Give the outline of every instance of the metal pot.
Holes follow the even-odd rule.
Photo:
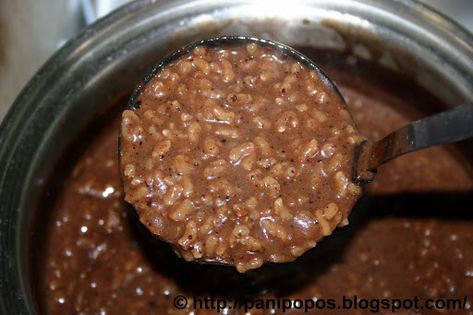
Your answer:
[[[38,203],[52,174],[65,149],[87,124],[109,109],[104,105],[118,93],[132,88],[155,62],[166,53],[194,39],[220,35],[249,35],[277,40],[290,45],[301,45],[348,50],[357,56],[410,75],[428,90],[452,106],[473,98],[473,36],[451,21],[419,3],[406,0],[311,0],[291,2],[257,1],[182,0],[173,2],[145,0],[131,3],[84,30],[81,35],[66,45],[50,59],[31,80],[19,95],[0,128],[0,296],[0,312],[6,314],[33,314],[38,312],[34,299],[32,280],[30,254],[33,239],[42,236],[31,234],[38,217],[48,215],[39,212]]]

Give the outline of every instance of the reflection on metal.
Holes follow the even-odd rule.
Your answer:
[[[0,0],[0,37],[2,44],[0,48],[0,121],[2,120],[14,98],[18,95],[19,91],[51,54],[61,47],[71,38],[77,35],[83,27],[104,16],[115,9],[129,1],[129,0],[24,0],[15,1]]]
[[[2,42],[0,49],[0,122],[8,108],[20,90],[42,64],[46,61],[49,56],[71,38],[78,34],[83,27],[106,15],[120,6],[132,0],[22,0],[16,1],[0,0],[0,38]],[[473,31],[473,0],[419,0],[428,5],[436,7],[439,12],[450,16],[456,21]],[[257,3],[262,7],[268,7],[267,3],[271,4],[270,8],[275,8],[278,1],[265,0]]]
[[[86,25],[93,23],[96,20],[106,15],[112,11],[130,1],[131,0],[81,0],[82,14]]]

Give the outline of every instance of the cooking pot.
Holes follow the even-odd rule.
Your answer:
[[[68,43],[52,57],[30,81],[17,98],[0,128],[0,311],[5,314],[34,314],[39,312],[35,298],[32,268],[32,253],[39,250],[35,241],[42,237],[41,230],[34,227],[47,221],[47,208],[37,206],[44,195],[49,180],[59,164],[66,148],[92,120],[111,109],[106,106],[118,94],[131,90],[153,64],[166,53],[192,40],[219,35],[248,35],[276,40],[292,46],[311,46],[345,51],[358,58],[366,59],[412,77],[422,86],[450,106],[473,99],[473,36],[458,25],[419,2],[404,0],[351,0],[247,1],[191,0],[169,1],[144,0],[131,3],[87,28],[76,38]]]

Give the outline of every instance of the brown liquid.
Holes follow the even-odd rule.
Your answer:
[[[269,265],[243,275],[230,268],[186,263],[175,256],[166,245],[157,243],[146,232],[123,202],[116,155],[118,124],[116,118],[113,124],[100,128],[88,142],[72,167],[66,168],[55,195],[43,259],[44,276],[39,287],[40,303],[47,314],[97,314],[102,310],[110,314],[181,314],[172,306],[175,295],[240,297],[246,295],[302,298],[339,298],[343,295],[355,295],[365,298],[400,298],[417,296],[421,299],[444,297],[462,298],[473,292],[473,219],[472,204],[473,176],[466,161],[453,150],[445,148],[435,148],[404,156],[382,167],[376,179],[350,216],[350,225],[337,231],[293,263],[281,265]],[[411,120],[424,115],[423,108],[441,109],[441,104],[410,82],[361,62],[351,63],[342,57],[328,54],[316,54],[314,58],[341,87],[361,132],[368,137],[375,140]],[[368,312],[350,310],[342,314],[364,314]],[[211,314],[216,312],[198,310],[196,314]],[[421,314],[438,314],[435,310],[425,311]],[[265,314],[262,310],[251,314]],[[314,310],[315,315],[325,311]]]

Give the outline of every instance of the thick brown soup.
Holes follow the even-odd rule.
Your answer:
[[[121,165],[125,199],[135,207],[141,220],[152,233],[175,245],[186,261],[196,259],[234,264],[239,272],[258,268],[265,262],[285,262],[292,261],[314,246],[319,239],[332,233],[336,226],[348,224],[348,216],[362,189],[351,182],[353,148],[363,139],[357,133],[353,121],[342,100],[325,85],[315,70],[287,55],[270,47],[253,43],[227,45],[209,48],[201,46],[164,67],[144,88],[138,99],[139,109],[125,111],[122,116],[121,133]]]
[[[261,298],[273,297],[320,301],[332,298],[341,306],[342,296],[364,298],[418,298],[422,301],[431,298],[467,298],[467,306],[473,303],[473,217],[472,204],[473,176],[467,161],[452,150],[440,147],[404,156],[382,167],[374,183],[370,184],[364,197],[350,215],[350,225],[337,230],[295,261],[288,264],[270,264],[243,274],[231,267],[209,266],[186,262],[176,257],[168,247],[156,242],[137,221],[134,211],[124,203],[117,154],[117,138],[120,117],[98,124],[91,137],[80,147],[81,151],[57,180],[59,184],[51,187],[49,201],[40,211],[42,216],[50,215],[47,237],[40,240],[44,249],[40,254],[41,267],[37,272],[40,282],[38,289],[39,302],[44,314],[217,314],[217,310],[203,309],[193,310],[192,297],[209,298],[223,297],[234,299],[247,296]],[[339,85],[362,135],[375,140],[409,121],[426,115],[418,109],[442,105],[407,78],[399,77],[360,61],[335,54],[307,51]],[[472,308],[458,311],[444,310],[401,310],[396,314],[472,314]],[[327,310],[311,308],[308,314],[369,314],[367,309]],[[175,307],[174,300],[180,295],[190,298],[188,306],[181,310]],[[263,310],[248,309],[249,314],[282,314],[281,308]],[[227,309],[219,314],[245,314],[245,310]],[[305,311],[292,309],[286,313],[301,314]],[[391,311],[381,310],[384,315]]]

